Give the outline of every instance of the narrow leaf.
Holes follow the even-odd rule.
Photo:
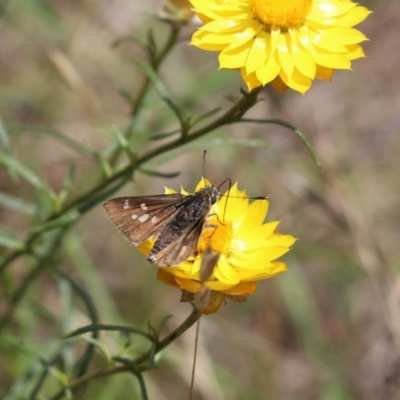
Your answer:
[[[83,144],[54,129],[50,129],[45,127],[30,125],[10,125],[9,129],[12,134],[16,131],[20,133],[27,134],[40,135],[47,136],[53,139],[60,141],[71,149],[83,155],[93,155],[93,151],[87,144]]]
[[[7,168],[11,168],[20,176],[37,189],[40,189],[47,193],[49,197],[54,198],[54,194],[42,181],[33,171],[24,165],[14,158],[8,155],[0,153],[0,164]]]
[[[137,168],[137,170],[145,174],[152,176],[160,177],[165,178],[172,178],[176,177],[180,175],[180,172],[176,172],[168,173],[160,172],[140,167],[141,168]]]
[[[28,233],[32,235],[40,234],[44,232],[65,226],[70,224],[76,221],[82,214],[76,209],[68,212],[60,217],[50,221],[42,224],[29,230]]]
[[[172,136],[180,132],[180,130],[175,130],[171,132],[167,132],[156,134],[150,137],[149,140],[154,141],[161,140],[168,137]]]
[[[151,335],[139,329],[131,327],[119,325],[94,324],[92,324],[77,329],[72,332],[68,334],[63,336],[63,339],[65,339],[80,335],[85,333],[99,331],[114,331],[141,335],[149,340],[153,340],[152,339]]]
[[[193,120],[192,124],[191,122],[191,127],[195,126],[197,124],[205,119],[209,118],[214,115],[221,111],[222,107],[218,107],[216,108],[206,112]]]
[[[314,149],[311,144],[303,133],[299,129],[292,125],[284,121],[277,119],[264,119],[260,120],[256,119],[242,119],[237,122],[250,122],[257,123],[274,124],[282,126],[287,128],[293,131],[300,139],[307,148],[314,163],[318,168],[322,168],[319,160]]]
[[[32,216],[37,215],[38,209],[36,205],[16,197],[10,195],[0,191],[0,206],[12,211],[20,212],[20,213]]]
[[[133,162],[135,161],[137,157],[136,156],[132,151],[130,147],[127,139],[125,135],[121,132],[117,126],[113,125],[111,131],[114,136],[116,139],[119,145],[124,151],[127,155],[129,159]]]
[[[11,144],[9,136],[0,118],[0,143],[5,153],[10,154],[11,152]]]
[[[25,246],[24,242],[14,239],[10,237],[4,236],[0,233],[0,246],[3,247],[10,249],[17,250],[21,251],[22,250],[26,247]]]
[[[91,337],[84,337],[83,340],[87,341],[87,342],[92,344],[95,348],[97,348],[104,358],[109,365],[112,359],[108,351],[108,350],[104,344],[104,343],[97,339],[95,339]]]
[[[265,141],[256,139],[239,139],[227,137],[207,137],[209,138],[200,139],[163,154],[153,161],[146,163],[146,168],[151,169],[163,164],[170,160],[175,158],[180,155],[188,151],[203,149],[207,147],[227,145],[246,147],[266,147],[267,145]]]
[[[57,201],[56,212],[58,212],[65,203],[68,198],[71,188],[75,173],[75,167],[71,166],[70,170],[63,183],[63,185],[58,196]]]
[[[141,60],[137,62],[139,66],[145,73],[152,82],[156,90],[160,97],[174,113],[179,121],[181,126],[182,130],[186,128],[186,125],[182,111],[179,108],[172,100],[166,88],[160,79],[155,71],[151,66],[151,65],[144,61]]]

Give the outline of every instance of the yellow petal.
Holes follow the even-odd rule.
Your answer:
[[[240,70],[241,76],[247,87],[249,91],[250,91],[258,87],[263,85],[263,84],[257,77],[255,73],[247,73],[245,68],[241,68]]]
[[[333,27],[333,28],[325,30],[321,36],[323,38],[328,42],[331,41],[331,47],[323,47],[328,48],[332,51],[336,51],[332,45],[334,43],[339,43],[343,45],[348,45],[357,44],[363,41],[367,40],[366,36],[362,33],[356,29],[348,27]],[[321,47],[321,42],[318,42],[317,45]]]
[[[312,83],[312,79],[302,74],[296,69],[295,69],[292,74],[291,76],[287,76],[285,72],[281,71],[279,76],[280,76],[284,83],[289,87],[304,94],[310,87]]]
[[[262,248],[249,252],[236,253],[229,257],[229,262],[236,266],[243,268],[260,269],[260,265],[267,263],[276,259],[280,257],[289,251],[289,248],[284,246],[274,246],[272,247],[268,247]]]
[[[323,79],[329,81],[331,81],[332,76],[334,72],[333,69],[320,66],[317,66],[316,77],[318,79]]]
[[[346,54],[345,55],[346,58],[350,60],[354,60],[356,59],[365,57],[365,54],[362,48],[358,45],[349,45],[351,46],[346,46],[347,48],[348,53]]]
[[[240,276],[228,262],[225,257],[226,256],[221,256],[215,269],[214,270],[213,276],[217,279],[222,283],[228,284],[231,285],[235,285],[239,283],[240,281]]]
[[[289,35],[288,33],[284,33],[279,36],[278,46],[277,47],[277,51],[281,66],[286,75],[291,76],[293,72],[294,68],[294,65],[293,60],[288,48],[289,43],[288,42]]]
[[[213,292],[212,291],[210,300],[206,307],[201,310],[202,314],[207,315],[214,313],[218,310],[223,303],[226,297],[224,293],[218,292]]]
[[[255,200],[248,206],[246,212],[242,217],[240,221],[240,225],[237,229],[238,234],[242,232],[250,231],[260,226],[264,221],[267,214],[268,206],[268,201],[260,200]]]
[[[164,269],[163,268],[159,268],[157,272],[157,279],[171,286],[176,287],[178,288],[179,286],[176,281],[174,277],[174,276],[169,273]]]
[[[263,268],[253,269],[246,268],[244,269],[237,267],[237,269],[241,276],[243,281],[251,281],[268,279],[273,277],[288,270],[286,263],[276,263],[276,265],[273,263],[268,263],[269,267],[267,268],[264,266]]]
[[[248,57],[246,61],[246,70],[247,74],[251,73],[259,69],[266,59],[267,57],[267,45],[270,41],[269,39],[270,33],[264,31],[260,31],[257,35],[252,43],[252,45]]]
[[[316,64],[314,60],[310,54],[301,50],[298,45],[297,36],[297,30],[290,29],[289,32],[291,42],[289,47],[294,63],[295,67],[304,75],[310,78],[314,78],[316,73]]]
[[[200,292],[202,286],[200,282],[194,280],[188,279],[184,279],[179,277],[175,277],[175,279],[180,288],[192,293],[196,293]]]
[[[268,223],[267,223],[257,227],[256,228],[249,231],[245,231],[239,230],[235,236],[233,240],[256,240],[262,238],[262,239],[266,239],[270,237],[275,230],[279,223],[279,221],[273,221]]]
[[[245,44],[240,47],[236,48],[232,50],[228,50],[224,49],[220,54],[218,58],[220,64],[220,68],[235,69],[240,68],[245,65],[246,60],[250,50],[249,45]]]
[[[340,17],[340,25],[349,27],[354,26],[358,24],[367,18],[368,15],[372,12],[366,8],[361,6],[357,6],[344,15]]]
[[[239,284],[232,287],[224,291],[225,294],[232,295],[240,295],[238,296],[246,295],[250,295],[255,293],[257,289],[257,286],[255,282],[240,282]]]
[[[324,18],[337,17],[346,13],[356,6],[356,4],[351,2],[328,1],[316,2],[314,0],[310,14],[313,16],[317,16],[321,19]]]

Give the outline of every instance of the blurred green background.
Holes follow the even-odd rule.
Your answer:
[[[270,204],[269,220],[281,220],[278,231],[291,234],[299,239],[291,252],[283,258],[290,268],[289,272],[259,284],[258,292],[243,303],[229,302],[215,314],[201,319],[194,398],[219,400],[262,399],[387,400],[400,398],[400,283],[399,276],[400,88],[399,69],[400,5],[399,1],[371,1],[361,3],[375,12],[359,28],[372,40],[363,44],[367,57],[353,63],[353,71],[335,71],[332,83],[317,81],[305,95],[289,91],[281,95],[267,87],[260,101],[246,116],[256,118],[279,118],[301,128],[315,148],[323,167],[319,171],[313,164],[305,147],[291,131],[275,125],[236,124],[218,131],[157,167],[164,172],[181,172],[176,179],[164,179],[137,174],[117,195],[163,194],[163,186],[193,190],[202,174],[202,150],[207,148],[206,177],[216,185],[229,177],[251,196],[269,196]],[[50,128],[101,151],[111,142],[111,126],[123,126],[130,110],[120,90],[136,95],[144,74],[134,63],[145,54],[132,40],[113,48],[114,41],[133,34],[144,38],[152,27],[157,42],[162,42],[167,28],[152,15],[159,6],[158,1],[100,0],[17,0],[1,2],[0,37],[0,106],[2,122],[12,139],[13,156],[34,170],[54,191],[59,191],[72,163],[77,167],[72,196],[93,185],[98,178],[93,160],[72,150],[43,131]],[[179,303],[180,293],[156,280],[156,270],[116,232],[99,206],[84,216],[67,236],[60,249],[59,268],[81,284],[92,297],[103,323],[120,323],[145,329],[149,320],[156,326],[165,315],[172,314],[165,331],[173,330],[191,311],[189,304]],[[43,270],[30,286],[0,341],[0,395],[8,399],[24,399],[23,384],[38,372],[37,353],[46,359],[59,344],[60,334],[90,323],[80,301],[68,293],[70,288]],[[217,55],[186,45],[196,24],[184,27],[180,42],[161,67],[160,75],[177,104],[196,114],[217,107],[230,107],[229,96],[239,96],[239,88],[243,85],[237,72],[218,71]],[[195,328],[164,351],[159,368],[144,374],[150,399],[167,400],[188,398]],[[149,135],[177,128],[171,113],[154,94],[148,98],[137,132],[137,149],[155,146],[147,141]],[[134,377],[120,375],[91,383],[84,399],[136,399],[138,388]],[[7,312],[7,297],[29,272],[28,264],[21,258],[2,276],[0,312]],[[4,168],[0,170],[0,191],[31,202],[42,202],[24,181],[12,179]],[[1,227],[23,239],[32,222],[31,216],[0,207]],[[222,138],[263,139],[266,147],[230,146]],[[121,338],[112,333],[101,336],[111,353],[115,351]],[[94,359],[93,370],[105,365],[100,355]],[[50,396],[58,387],[55,380],[43,396]]]

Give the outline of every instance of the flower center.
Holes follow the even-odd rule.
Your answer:
[[[198,243],[198,251],[201,253],[205,252],[206,248],[210,246],[212,251],[218,253],[222,254],[226,254],[229,250],[233,232],[232,226],[232,222],[227,222],[221,223],[216,216],[207,220],[207,227],[203,231],[202,235]]]
[[[272,28],[281,28],[285,29],[298,27],[303,23],[311,10],[312,0],[250,0],[253,11],[258,19],[264,24],[269,26]]]

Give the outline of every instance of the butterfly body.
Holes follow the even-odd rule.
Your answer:
[[[156,263],[160,266],[171,266],[178,265],[183,262],[196,251],[197,244],[212,206],[217,200],[219,195],[219,190],[213,186],[205,186],[193,194],[187,196],[177,193],[162,195],[135,197],[124,197],[112,199],[104,203],[105,211],[117,227],[136,248],[148,239],[154,239],[155,243],[147,258],[148,262]]]

